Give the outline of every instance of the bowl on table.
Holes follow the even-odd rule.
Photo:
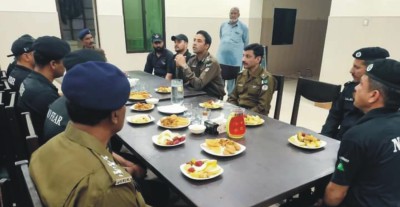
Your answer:
[[[191,125],[188,127],[190,132],[194,134],[200,134],[204,133],[204,132],[206,128],[206,126],[199,124],[194,124],[192,125]]]
[[[149,98],[145,100],[147,102],[145,103],[153,104],[157,104],[159,101],[159,99],[157,98]]]

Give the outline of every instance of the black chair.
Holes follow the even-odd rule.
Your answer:
[[[10,181],[9,178],[0,178],[0,206],[5,206],[3,207],[12,206],[11,193]]]
[[[273,75],[276,81],[276,86],[274,90],[277,91],[276,102],[275,104],[274,119],[279,120],[281,108],[283,92],[284,84],[284,76],[280,75]]]
[[[22,160],[14,163],[17,167],[19,176],[22,181],[24,181],[24,187],[23,192],[24,190],[23,195],[21,195],[25,201],[24,203],[28,206],[38,207],[42,207],[43,206],[40,199],[39,195],[33,182],[30,176],[28,165],[28,161],[26,160]]]
[[[27,134],[26,138],[26,142],[28,153],[28,157],[30,157],[33,152],[40,147],[39,141],[34,129],[29,112],[22,112],[21,114],[23,118],[24,121],[23,122],[24,127],[26,130],[26,134]]]
[[[2,70],[0,72],[0,79],[7,79],[6,71]]]
[[[292,125],[296,125],[300,102],[300,98],[303,97],[311,101],[316,102],[331,102],[335,101],[338,97],[341,89],[341,85],[336,85],[317,81],[313,80],[305,79],[300,77],[298,80],[295,97],[294,101],[292,114],[290,124]]]

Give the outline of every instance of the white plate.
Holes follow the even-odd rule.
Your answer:
[[[127,116],[126,119],[126,121],[130,122],[128,123],[137,124],[146,124],[154,121],[155,120],[154,117],[151,116],[146,114],[141,114],[139,115]],[[147,122],[143,123],[138,123],[131,121],[134,120],[140,117],[144,117],[142,116],[146,116],[150,118],[151,119]]]
[[[152,96],[150,93],[148,98],[141,98],[137,99],[131,98],[129,95],[129,100],[138,101],[142,101],[146,99],[153,97]]]
[[[187,127],[190,125],[190,120],[189,120],[187,125],[185,125],[174,127],[170,127],[162,126],[160,119],[157,123],[158,126],[168,129],[179,129]]]
[[[164,94],[168,94],[172,92],[171,91],[167,92],[157,90],[159,89],[157,88],[155,88],[155,92]]]
[[[245,146],[238,143],[241,148],[239,151],[238,152],[237,150],[235,154],[225,155],[222,153],[224,149],[224,147],[221,147],[221,152],[219,153],[218,154],[209,149],[208,148],[206,144],[207,143],[203,143],[201,144],[200,145],[201,149],[202,149],[209,154],[222,157],[228,157],[235,156],[243,152],[243,150],[244,152],[246,148]]]
[[[189,178],[195,180],[208,180],[216,177],[220,175],[224,172],[223,168],[222,168],[218,165],[216,165],[220,168],[220,172],[219,173],[214,175],[207,178],[195,178],[190,176],[188,172],[186,172],[186,169],[185,171],[184,166],[187,164],[185,163],[181,165],[180,164],[180,169],[183,174]]]
[[[256,126],[261,125],[266,121],[263,119],[261,119],[261,122],[256,124],[246,123],[245,121],[245,125],[248,126]]]
[[[150,104],[153,105],[148,109],[143,110],[135,109],[134,106],[138,103],[134,104],[130,107],[131,110],[136,111],[149,111],[153,109],[154,109],[154,104]]]
[[[288,139],[289,143],[290,143],[298,147],[305,149],[319,149],[326,146],[327,144],[327,142],[322,140],[320,140],[320,146],[318,147],[312,147],[304,146],[300,145],[300,143],[297,138],[297,135],[294,135],[292,136]]]
[[[166,106],[158,106],[157,108],[159,112],[169,114],[177,114],[182,113],[187,110],[187,108],[183,106],[179,105],[168,105]]]
[[[218,109],[223,107],[223,103],[221,101],[213,103],[217,105],[218,106],[214,107],[209,108],[211,107],[205,107],[205,104],[203,103],[199,103],[199,106],[204,108],[213,109]]]
[[[186,142],[186,138],[185,136],[185,140],[175,145],[166,145],[160,144],[158,143],[158,139],[159,135],[156,135],[152,136],[152,139],[153,143],[159,146],[166,147],[172,147],[180,145]]]

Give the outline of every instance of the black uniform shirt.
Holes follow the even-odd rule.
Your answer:
[[[355,124],[357,120],[363,116],[363,112],[356,108],[353,104],[354,100],[353,97],[353,93],[355,88],[358,83],[354,82],[347,82],[344,86],[344,88],[338,99],[334,102],[332,107],[329,112],[329,114],[324,125],[322,129],[321,134],[340,140],[345,132]]]
[[[182,71],[177,68],[176,69],[176,65],[175,58],[177,54],[174,54],[172,60],[172,66],[169,70],[168,73],[171,73],[173,76],[173,78],[183,77],[183,75]],[[190,50],[186,50],[186,52],[184,54],[186,61],[187,63],[188,61],[192,56],[192,54],[188,51]],[[178,73],[179,73],[179,75],[175,75]]]
[[[11,71],[8,77],[8,82],[10,86],[13,91],[19,91],[19,88],[24,79],[32,72],[32,70],[21,65],[17,65],[17,63]]]
[[[173,53],[167,49],[164,49],[162,53],[158,58],[155,51],[154,51],[148,54],[147,59],[144,70],[144,72],[152,74],[154,70],[154,75],[162,77],[165,77],[166,73],[172,68],[173,60]]]
[[[383,108],[379,108],[370,111],[364,116],[350,129],[344,135],[339,150],[336,166],[331,181],[339,185],[350,186],[344,202],[345,206],[399,206],[400,202],[400,183],[399,179],[400,171],[400,112]]]
[[[49,80],[39,73],[32,71],[26,78],[23,82],[20,87],[19,94],[18,106],[19,110],[24,111],[30,112],[32,118],[32,122],[36,133],[38,135],[40,143],[43,143],[43,130],[45,118],[48,111],[49,105],[55,101],[59,97],[57,88],[52,84]]]
[[[44,129],[43,138],[44,142],[48,141],[51,138],[64,131],[66,127],[69,120],[69,118],[66,107],[66,103],[67,99],[63,96],[61,97],[60,97],[49,106],[49,110],[48,110],[44,124]]]

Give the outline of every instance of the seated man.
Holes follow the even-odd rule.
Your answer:
[[[233,91],[229,97],[228,102],[245,108],[250,110],[261,114],[268,115],[271,106],[270,104],[274,91],[275,85],[275,80],[273,76],[268,72],[260,66],[264,54],[264,50],[262,45],[254,43],[249,45],[244,48],[244,52],[242,60],[244,69],[238,76],[236,80],[236,85]]]
[[[162,34],[153,34],[152,37],[152,44],[154,51],[148,54],[146,63],[144,68],[144,72],[152,74],[154,73],[154,75],[165,78],[167,74],[167,72],[171,70],[172,66],[173,57],[173,53],[167,49],[165,48],[164,41],[161,35]]]
[[[225,94],[223,81],[221,75],[221,69],[217,61],[208,51],[211,45],[212,40],[210,35],[205,31],[201,30],[196,33],[193,43],[193,52],[195,55],[190,58],[186,64],[186,58],[181,54],[176,55],[175,62],[176,60],[176,67],[183,73],[183,77],[177,77],[183,79],[185,85],[188,85],[196,90],[204,90],[208,95],[222,100],[222,99]]]
[[[377,59],[389,57],[389,52],[385,49],[378,47],[369,47],[365,48],[362,48],[354,52],[352,56],[354,57],[353,65],[350,71],[354,81],[350,81],[344,84],[344,87],[338,99],[334,102],[324,125],[322,129],[321,134],[340,140],[345,132],[356,123],[356,121],[364,115],[360,110],[354,107],[353,102],[353,97],[354,89],[360,81],[362,75],[364,75],[366,70],[367,62]]]
[[[186,35],[182,34],[178,34],[178,35],[173,36],[172,35],[171,40],[174,41],[174,47],[176,54],[174,54],[172,59],[174,60],[176,56],[176,55],[181,54],[186,58],[186,62],[191,58],[192,54],[189,52],[188,47],[188,39]],[[167,73],[166,78],[168,80],[170,80],[178,77],[178,75],[175,73],[179,72],[182,73],[183,72],[182,71],[176,68],[176,64],[175,61],[172,61],[172,66]],[[179,76],[181,77],[182,77],[182,74]]]
[[[11,48],[12,54],[7,56],[8,57],[14,56],[16,61],[16,62],[11,71],[8,77],[8,82],[12,90],[18,92],[20,86],[23,81],[32,71],[34,67],[35,63],[33,55],[33,44],[35,40],[29,35],[24,35],[19,38],[13,43]]]
[[[34,50],[35,68],[25,79],[20,86],[18,104],[18,109],[23,112],[25,111],[30,112],[35,131],[39,138],[39,142],[43,144],[43,128],[46,115],[48,110],[48,106],[59,97],[58,90],[52,83],[54,79],[63,76],[65,70],[62,59],[64,56],[70,52],[70,47],[68,43],[56,37],[44,36],[38,38],[33,45]]]
[[[40,196],[45,206],[145,206],[144,200],[131,175],[113,159],[113,156],[107,148],[110,138],[123,127],[125,115],[125,104],[128,99],[130,91],[130,86],[125,74],[113,65],[102,62],[87,62],[75,66],[66,75],[63,81],[62,89],[67,99],[67,110],[71,121],[65,131],[50,140],[33,153],[31,158],[30,169],[31,176],[38,190]]]
[[[400,202],[400,183],[397,178],[400,174],[400,113],[398,110],[400,106],[400,63],[394,60],[388,59],[380,59],[374,61],[367,66],[366,74],[362,76],[359,84],[355,87],[354,102],[355,107],[361,110],[365,115],[357,121],[357,123],[344,134],[339,148],[335,170],[325,192],[324,203],[328,206],[399,206]]]
[[[65,96],[62,96],[49,105],[49,110],[48,110],[44,124],[43,143],[47,142],[51,138],[64,131],[66,127],[69,120],[69,117],[67,112],[66,105],[67,100]],[[105,58],[98,51],[89,49],[82,49],[70,53],[66,55],[63,59],[63,63],[67,72],[73,67],[77,64],[86,62],[91,61],[95,61],[106,62]]]

